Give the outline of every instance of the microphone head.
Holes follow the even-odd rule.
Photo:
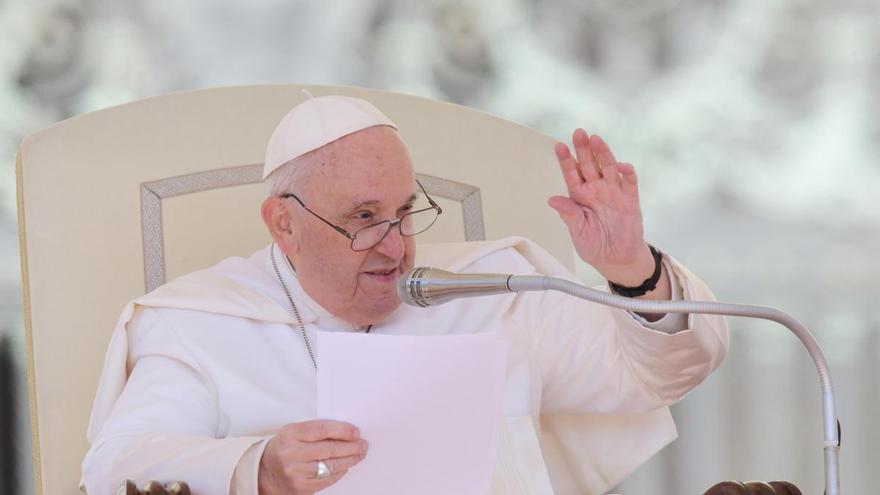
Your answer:
[[[401,301],[407,304],[420,307],[426,307],[430,305],[425,296],[422,289],[422,283],[428,274],[428,272],[437,271],[436,269],[427,267],[415,267],[402,275],[399,279],[397,285],[397,293]]]

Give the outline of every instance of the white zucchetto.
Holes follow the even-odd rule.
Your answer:
[[[389,126],[397,129],[397,125],[370,103],[361,99],[343,96],[326,96],[312,97],[291,109],[283,118],[273,132],[266,147],[263,175],[263,180],[275,170],[291,160],[321,147],[347,135],[372,126]]]

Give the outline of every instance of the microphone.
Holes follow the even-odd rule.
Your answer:
[[[551,290],[567,291],[557,287],[554,282],[568,282],[561,279],[540,275],[520,275],[489,273],[457,273],[430,267],[416,267],[403,274],[399,279],[397,285],[397,292],[401,301],[407,304],[420,307],[434,306],[445,303],[454,299],[515,292]],[[600,296],[609,295],[596,290],[584,288],[586,290]],[[634,300],[618,296],[610,296],[626,302]],[[580,294],[571,294],[581,298]]]
[[[773,321],[787,327],[802,343],[811,357],[820,380],[823,412],[823,445],[826,495],[839,495],[839,459],[840,437],[831,374],[826,358],[814,336],[804,325],[787,313],[771,307],[702,301],[657,301],[629,298],[586,287],[566,279],[541,275],[475,274],[460,274],[434,268],[417,267],[403,274],[397,283],[397,292],[402,302],[415,306],[424,307],[441,304],[457,298],[536,290],[553,290],[603,305],[639,313],[694,313],[749,317]]]

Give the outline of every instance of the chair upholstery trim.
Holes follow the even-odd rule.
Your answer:
[[[26,232],[22,158],[20,149],[16,157],[16,179],[17,195],[18,229],[20,248],[20,261],[22,285],[22,296],[24,315],[25,344],[27,379],[29,394],[29,408],[32,443],[32,457],[35,495],[42,495],[41,447],[38,426],[38,408],[36,388],[34,339],[32,327],[29,277]]]

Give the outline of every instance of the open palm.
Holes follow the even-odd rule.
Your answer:
[[[568,228],[575,248],[580,257],[607,278],[612,279],[620,270],[635,263],[648,252],[644,237],[636,173],[632,164],[617,162],[608,145],[597,135],[590,136],[582,129],[576,129],[572,139],[576,156],[573,156],[566,143],[557,143],[555,151],[568,191],[568,196],[552,196],[547,203],[557,211]]]

